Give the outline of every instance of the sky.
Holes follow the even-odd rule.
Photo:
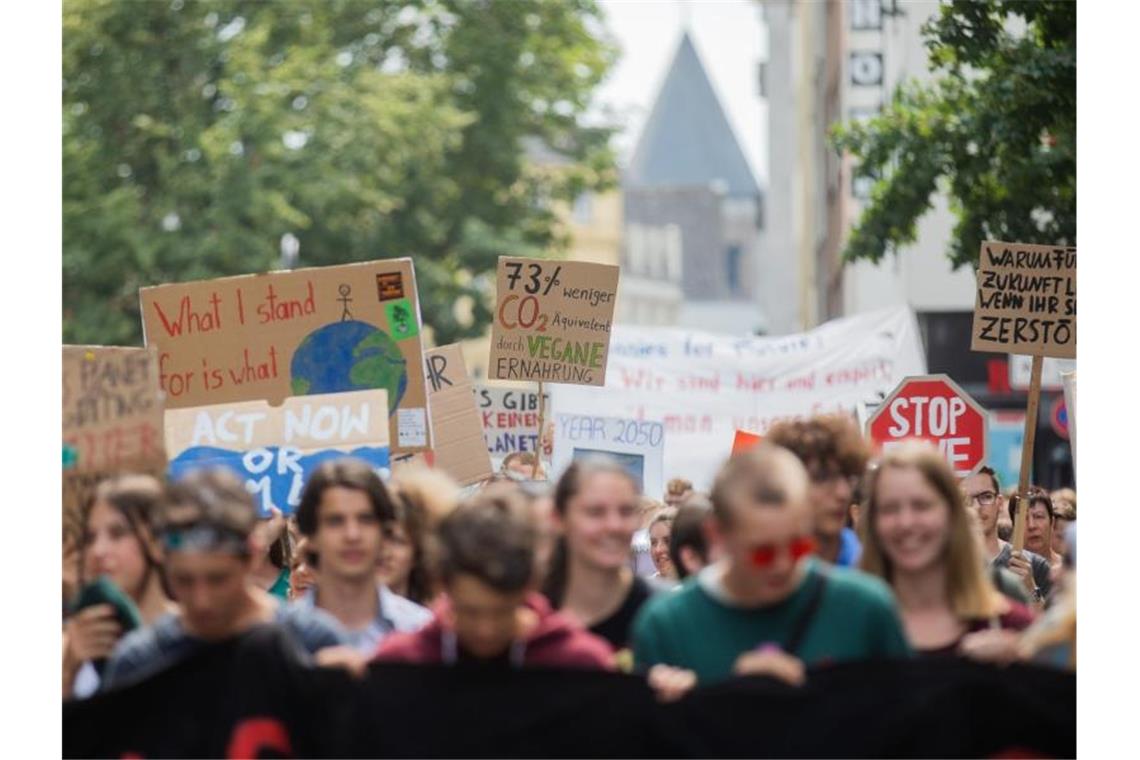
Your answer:
[[[752,0],[600,0],[609,33],[622,50],[621,57],[596,94],[593,106],[598,114],[610,108],[624,128],[613,140],[622,166],[627,164],[686,26],[730,122],[758,180],[764,184],[767,174],[767,106],[758,93],[758,64],[766,54],[766,32],[759,3]]]

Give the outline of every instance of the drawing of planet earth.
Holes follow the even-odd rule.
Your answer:
[[[293,395],[308,395],[376,389],[387,390],[390,415],[394,412],[407,389],[407,363],[399,348],[389,335],[370,324],[355,320],[346,320],[325,325],[306,336],[294,353],[291,364],[291,382]]]

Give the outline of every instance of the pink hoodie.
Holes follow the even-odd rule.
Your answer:
[[[516,643],[516,647],[521,651],[521,665],[533,667],[561,667],[606,670],[615,670],[612,647],[605,640],[590,633],[561,613],[553,611],[547,599],[542,594],[532,593],[525,601],[526,606],[538,614],[539,621],[525,641]],[[417,632],[392,634],[383,641],[374,656],[375,661],[422,663],[431,664],[444,662],[449,633],[441,625],[441,614],[447,610],[450,604],[445,595],[435,606],[433,620]]]

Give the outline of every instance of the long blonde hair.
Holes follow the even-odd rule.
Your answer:
[[[926,482],[938,493],[949,511],[949,536],[944,554],[946,590],[952,611],[961,619],[985,619],[1000,614],[1005,608],[1004,602],[987,575],[976,538],[971,531],[966,504],[953,473],[939,452],[929,444],[907,443],[884,454],[874,469],[868,473],[864,499],[864,519],[863,546],[859,569],[882,578],[893,586],[894,568],[882,548],[876,528],[879,505],[877,496],[879,481],[884,471],[890,469],[913,469],[918,471]]]

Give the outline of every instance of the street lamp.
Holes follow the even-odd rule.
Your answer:
[[[281,255],[279,264],[281,269],[290,270],[296,266],[299,258],[300,241],[296,236],[291,233],[286,233],[281,237],[280,244],[280,249]]]

